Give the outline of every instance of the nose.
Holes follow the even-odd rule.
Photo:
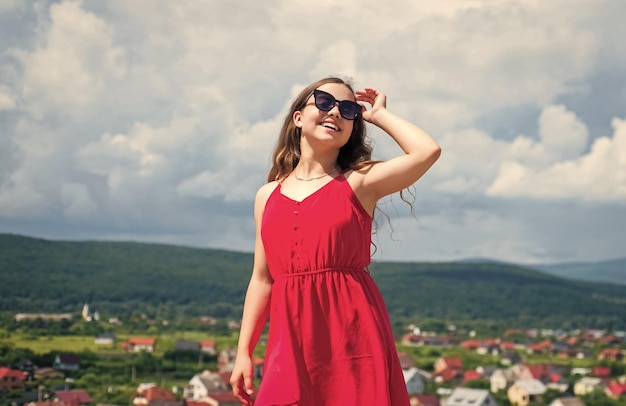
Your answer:
[[[330,114],[332,114],[338,117],[340,116],[339,105],[339,101],[335,101],[333,104],[333,107],[327,112]]]

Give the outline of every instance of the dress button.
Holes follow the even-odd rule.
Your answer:
[[[293,229],[297,231],[298,230],[298,226],[296,224],[295,226],[294,224]]]
[[[295,209],[293,213],[295,214],[293,215],[298,215],[298,211],[296,210]]]

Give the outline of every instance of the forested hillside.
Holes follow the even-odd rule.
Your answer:
[[[135,311],[168,318],[184,315],[209,315],[217,317],[239,317],[252,263],[252,254],[209,249],[199,249],[165,245],[124,242],[82,242],[52,241],[5,234],[0,236],[0,311],[25,312],[78,312],[85,301],[103,314],[117,314]],[[375,263],[370,270],[379,285],[394,319],[434,318],[455,321],[469,320],[507,322],[518,327],[531,326],[624,328],[626,324],[626,286],[573,281],[514,266],[495,263]]]

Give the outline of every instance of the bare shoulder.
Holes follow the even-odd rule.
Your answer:
[[[260,187],[256,193],[255,204],[258,208],[264,207],[269,197],[278,185],[278,181],[274,181],[267,183]]]
[[[344,175],[348,183],[364,208],[371,216],[373,214],[377,201],[376,195],[371,188],[368,187],[367,180],[367,176],[370,171],[377,163],[371,163],[357,169],[348,171]]]
[[[361,189],[364,185],[366,181],[367,176],[373,167],[378,163],[373,162],[367,164],[360,168],[352,170],[347,171],[344,175],[348,182],[355,191]]]

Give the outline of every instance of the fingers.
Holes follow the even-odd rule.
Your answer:
[[[384,104],[386,96],[381,92],[374,88],[366,88],[363,90],[358,90],[355,92],[357,101],[365,102],[371,104],[372,106],[378,101]]]
[[[240,378],[235,380],[231,380],[231,385],[233,389],[233,393],[243,405],[251,405],[253,404],[251,395],[253,391],[246,388],[244,383],[245,379],[241,379],[241,375]]]
[[[252,374],[248,373],[244,374],[244,385],[247,395],[251,396],[252,395],[254,391],[252,379]]]
[[[240,401],[242,405],[247,405],[252,404],[252,400],[248,394],[246,392],[243,387],[241,379],[237,381],[231,381],[230,384],[232,385],[233,389],[233,395]]]

